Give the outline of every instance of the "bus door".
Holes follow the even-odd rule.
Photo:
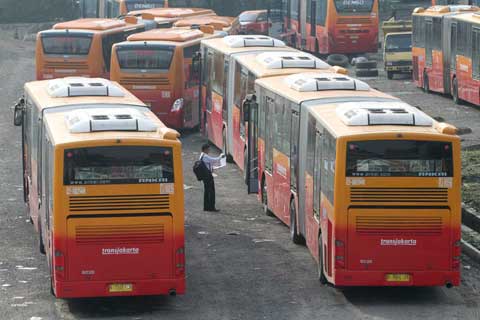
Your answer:
[[[270,2],[270,7],[268,10],[267,16],[268,28],[268,35],[275,38],[280,38],[281,33],[282,35],[283,29],[282,2],[279,0],[275,0]],[[273,6],[272,4],[273,1]]]
[[[243,110],[244,114],[244,118],[248,125],[247,148],[247,167],[243,169],[246,170],[247,174],[246,176],[247,178],[248,193],[258,193],[259,188],[258,167],[258,145],[257,141],[258,137],[258,104],[254,95],[248,95],[246,99]]]
[[[432,49],[434,32],[433,27],[433,22],[430,18],[430,20],[426,20],[426,39],[425,44],[426,52],[425,65],[428,67],[432,67]],[[439,30],[435,31],[439,33]]]
[[[197,53],[199,49],[199,45],[192,46],[186,47],[183,50],[184,59],[185,93],[183,97],[184,101],[184,126],[190,128],[196,127],[200,122],[199,103],[200,93],[200,80],[199,76],[200,72],[200,57]]]

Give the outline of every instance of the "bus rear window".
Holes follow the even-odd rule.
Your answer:
[[[374,0],[334,0],[337,12],[342,13],[368,12],[371,12],[373,6]]]
[[[131,184],[154,183],[174,183],[172,148],[162,147],[134,146],[109,146],[107,147],[100,147],[69,149],[65,150],[64,155],[64,185],[90,185],[113,184]]]
[[[165,70],[169,70],[174,51],[174,48],[159,48],[125,47],[119,47],[117,50],[118,61],[121,69],[146,69]]]
[[[72,55],[88,55],[90,48],[92,40],[91,35],[77,35],[53,34],[51,35],[42,35],[42,40],[43,50],[45,54]]]
[[[352,177],[389,177],[393,176],[402,177],[453,177],[452,143],[447,142],[425,141],[399,140],[372,140],[370,141],[356,141],[347,143],[347,170],[346,175]]]
[[[411,34],[403,34],[399,35],[388,35],[385,42],[385,51],[388,52],[401,52],[410,51],[412,47],[412,38]]]

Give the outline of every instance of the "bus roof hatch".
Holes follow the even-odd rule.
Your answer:
[[[322,69],[327,69],[331,66],[324,61],[309,54],[301,52],[265,52],[260,54],[256,58],[257,61],[264,66],[269,69],[299,68]]]
[[[222,39],[228,46],[232,48],[253,47],[284,47],[286,46],[284,42],[268,36],[258,35],[230,35],[232,36],[227,36]]]
[[[288,76],[285,80],[291,89],[301,92],[311,92],[318,91],[339,90],[368,91],[371,87],[366,83],[357,79],[352,78],[348,76],[334,73],[301,73]]]
[[[71,133],[83,133],[105,131],[141,131],[148,132],[157,130],[157,126],[149,117],[137,110],[132,108],[103,108],[101,109],[91,109],[75,110],[69,113],[65,117],[65,121],[67,126]]]
[[[350,102],[342,104],[336,111],[337,114],[346,125],[353,126],[386,125],[398,125],[421,126],[432,126],[433,122],[433,119],[423,112],[418,109],[403,102]]]
[[[64,78],[60,78],[49,81],[47,88],[48,94],[52,97],[67,97],[90,96],[107,96],[120,97],[124,96],[123,90],[111,81],[101,78],[68,77]]]

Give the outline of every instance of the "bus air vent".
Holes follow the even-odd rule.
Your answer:
[[[147,211],[156,211],[169,209],[169,195],[122,195],[86,196],[69,196],[69,212],[109,212],[126,211],[130,212]]]
[[[223,38],[224,43],[228,46],[232,48],[253,47],[284,47],[286,46],[284,42],[268,36],[254,35],[230,35],[232,36],[227,36]]]
[[[360,204],[364,204],[368,205],[385,203],[390,205],[394,204],[411,205],[428,205],[439,204],[444,205],[448,203],[448,189],[442,188],[361,188],[357,187],[355,188],[351,188],[350,193],[350,202],[355,205]]]
[[[165,229],[163,224],[132,224],[128,225],[122,224],[120,225],[79,225],[75,227],[75,240],[77,245],[95,245],[104,244],[112,245],[130,243],[149,244],[160,243],[164,241],[165,233]]]
[[[397,125],[420,126],[433,126],[433,119],[423,112],[418,109],[403,102],[398,101],[386,102],[373,102],[365,102],[345,103],[338,107],[336,111],[338,115],[346,125],[353,126],[386,125]]]
[[[285,80],[289,87],[300,92],[312,92],[319,91],[338,90],[367,91],[370,89],[369,85],[364,82],[345,75],[341,75],[334,73],[301,73],[288,76]]]
[[[66,78],[62,78],[50,80],[47,87],[48,94],[52,97],[67,97],[90,96],[106,96],[123,97],[124,93],[122,89],[111,81],[105,79],[97,78],[68,77]]]
[[[105,108],[103,109],[90,109],[76,110],[72,111],[65,116],[65,122],[71,133],[81,133],[103,131],[157,131],[157,124],[150,118],[143,113],[135,109],[127,108]]]
[[[261,54],[257,55],[256,60],[266,68],[271,69],[298,68],[321,69],[327,69],[331,66],[322,60],[311,55],[306,53],[294,52],[266,52]]]
[[[442,234],[443,225],[441,216],[411,216],[389,215],[380,216],[374,215],[368,216],[356,216],[356,232],[361,235],[365,235],[406,236],[437,236]]]

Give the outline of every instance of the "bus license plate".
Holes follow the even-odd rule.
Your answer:
[[[109,287],[109,291],[110,293],[125,292],[131,292],[133,289],[133,285],[131,284],[110,284]]]
[[[409,282],[410,280],[410,275],[408,274],[387,274],[386,277],[386,281],[391,282]]]

